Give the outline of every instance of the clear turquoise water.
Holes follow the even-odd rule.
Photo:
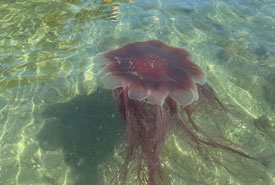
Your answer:
[[[0,185],[80,185],[107,184],[122,164],[124,147],[123,127],[113,102],[110,91],[98,88],[93,76],[92,58],[96,53],[116,48],[125,43],[150,39],[160,39],[171,45],[185,48],[193,55],[193,59],[208,75],[208,81],[224,103],[232,105],[239,115],[231,114],[221,117],[204,112],[199,113],[195,116],[198,123],[202,120],[210,120],[200,125],[210,132],[212,118],[220,123],[223,135],[239,145],[252,156],[269,156],[275,153],[275,21],[275,0],[153,0],[149,1],[141,0],[111,0],[107,1],[60,0],[52,1],[42,0],[38,1],[2,0],[0,4]],[[224,163],[234,172],[230,173],[221,166],[200,158],[184,140],[172,132],[167,137],[161,158],[171,178],[171,184],[179,185],[230,184],[272,184],[275,180],[275,162],[271,159],[265,165],[251,162],[250,166],[254,169],[246,173],[240,170],[241,163],[230,155]],[[130,174],[129,183],[134,184],[135,176]],[[269,179],[265,181],[256,177],[254,173]],[[220,151],[215,151],[213,156],[218,156]]]

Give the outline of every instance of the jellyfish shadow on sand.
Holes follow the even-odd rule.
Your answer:
[[[231,173],[236,175],[245,169],[249,173],[257,179],[266,179],[265,173],[258,173],[252,170],[246,161],[250,160],[262,163],[261,159],[251,156],[241,150],[239,146],[220,135],[210,134],[200,127],[193,119],[193,115],[200,109],[211,114],[215,110],[222,112],[227,113],[228,109],[218,98],[211,86],[206,83],[206,75],[196,64],[191,61],[190,55],[185,49],[172,47],[159,40],[148,40],[150,41],[132,43],[124,45],[117,49],[97,54],[93,59],[94,64],[99,67],[97,74],[97,78],[102,82],[106,88],[113,90],[113,97],[117,105],[120,114],[126,125],[126,133],[128,144],[126,151],[126,157],[118,174],[114,176],[109,184],[127,184],[127,177],[130,173],[136,173],[137,184],[160,185],[172,184],[169,176],[162,167],[159,156],[169,128],[170,124],[173,124],[184,133],[184,137],[196,150],[205,159],[215,150],[222,151],[233,155],[240,159],[234,163],[239,163],[237,168],[229,167],[218,156],[210,157],[213,162],[223,167]]]
[[[100,184],[97,171],[98,166],[106,160],[112,153],[118,139],[123,132],[123,127],[114,103],[113,102],[111,93],[103,89],[99,89],[89,96],[84,95],[78,96],[70,101],[65,103],[59,103],[48,106],[42,114],[46,121],[44,126],[41,130],[37,137],[39,143],[42,150],[46,153],[49,151],[58,151],[60,148],[65,162],[70,168],[69,180],[75,184],[80,184],[84,185],[93,184]]]

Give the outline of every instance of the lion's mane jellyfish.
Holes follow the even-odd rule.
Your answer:
[[[136,165],[137,179],[141,182],[138,184],[145,184],[154,185],[167,184],[167,176],[163,175],[159,156],[165,137],[167,130],[167,124],[171,122],[176,122],[195,143],[217,148],[221,148],[245,157],[250,158],[250,156],[214,141],[210,139],[205,139],[194,132],[194,130],[200,131],[199,128],[192,119],[191,115],[192,111],[190,105],[202,95],[209,102],[214,102],[223,109],[223,106],[214,93],[213,89],[206,83],[206,75],[196,64],[191,61],[190,55],[185,49],[172,47],[159,40],[150,40],[143,42],[138,42],[127,44],[117,49],[97,54],[92,61],[102,66],[97,76],[104,84],[108,88],[113,90],[113,95],[120,113],[126,124],[126,133],[128,141],[128,145],[126,157],[120,173],[120,184],[124,184],[126,180],[130,164],[134,157],[137,156],[138,161]],[[188,119],[185,122],[180,115],[186,113]],[[201,131],[201,135],[205,135]]]

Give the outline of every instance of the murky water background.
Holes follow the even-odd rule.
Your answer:
[[[226,137],[241,145],[244,150],[255,156],[269,156],[275,153],[275,22],[275,0],[267,0],[143,0],[58,0],[54,1],[42,0],[38,1],[26,0],[1,0],[0,5],[0,185],[80,185],[107,184],[123,161],[124,130],[117,112],[110,91],[99,88],[95,91],[97,86],[92,73],[96,71],[91,62],[96,53],[112,49],[126,43],[151,39],[160,39],[171,45],[185,48],[192,53],[194,61],[207,72],[209,84],[213,87],[222,101],[233,106],[239,116],[230,115],[226,118],[217,118],[221,125],[226,125],[221,128]],[[237,167],[232,174],[222,167],[199,158],[192,148],[188,147],[180,137],[171,132],[167,138],[161,158],[170,174],[172,184],[256,184],[272,184],[275,180],[275,163],[272,159],[265,164],[251,163],[256,171],[269,180],[253,179],[247,174],[239,174]],[[212,115],[205,113],[197,114],[197,120],[207,120]],[[234,166],[234,160],[229,165]],[[203,124],[208,129],[207,123]]]

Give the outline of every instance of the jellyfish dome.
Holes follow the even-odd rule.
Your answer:
[[[191,61],[189,53],[185,49],[172,47],[159,40],[148,40],[150,41],[131,43],[123,46],[118,49],[98,54],[94,57],[94,62],[103,64],[105,65],[98,74],[99,79],[104,83],[107,88],[114,89],[120,87],[127,86],[128,90],[128,97],[131,99],[141,101],[145,99],[152,104],[163,105],[165,99],[168,95],[180,104],[185,106],[190,104],[194,101],[198,99],[198,93],[196,83],[203,85],[206,81],[206,75],[196,64]]]
[[[163,42],[158,40],[150,40],[148,41],[131,43],[124,45],[117,49],[97,54],[93,59],[93,62],[99,65],[100,69],[97,74],[98,79],[103,82],[105,87],[113,90],[113,96],[118,108],[120,114],[126,125],[126,134],[128,142],[127,150],[125,160],[122,166],[117,179],[113,184],[125,184],[129,170],[135,166],[139,184],[158,185],[164,185],[171,184],[169,177],[162,172],[159,156],[168,129],[167,125],[171,123],[176,123],[195,144],[200,146],[205,145],[208,147],[224,149],[250,159],[250,156],[217,142],[211,138],[200,129],[192,119],[190,107],[201,95],[208,103],[212,103],[223,108],[223,104],[218,99],[213,90],[206,82],[206,75],[196,64],[192,62],[190,54],[184,49],[169,46]],[[181,114],[187,115],[187,119],[183,120]],[[133,159],[137,159],[135,163],[137,165],[132,165]]]

